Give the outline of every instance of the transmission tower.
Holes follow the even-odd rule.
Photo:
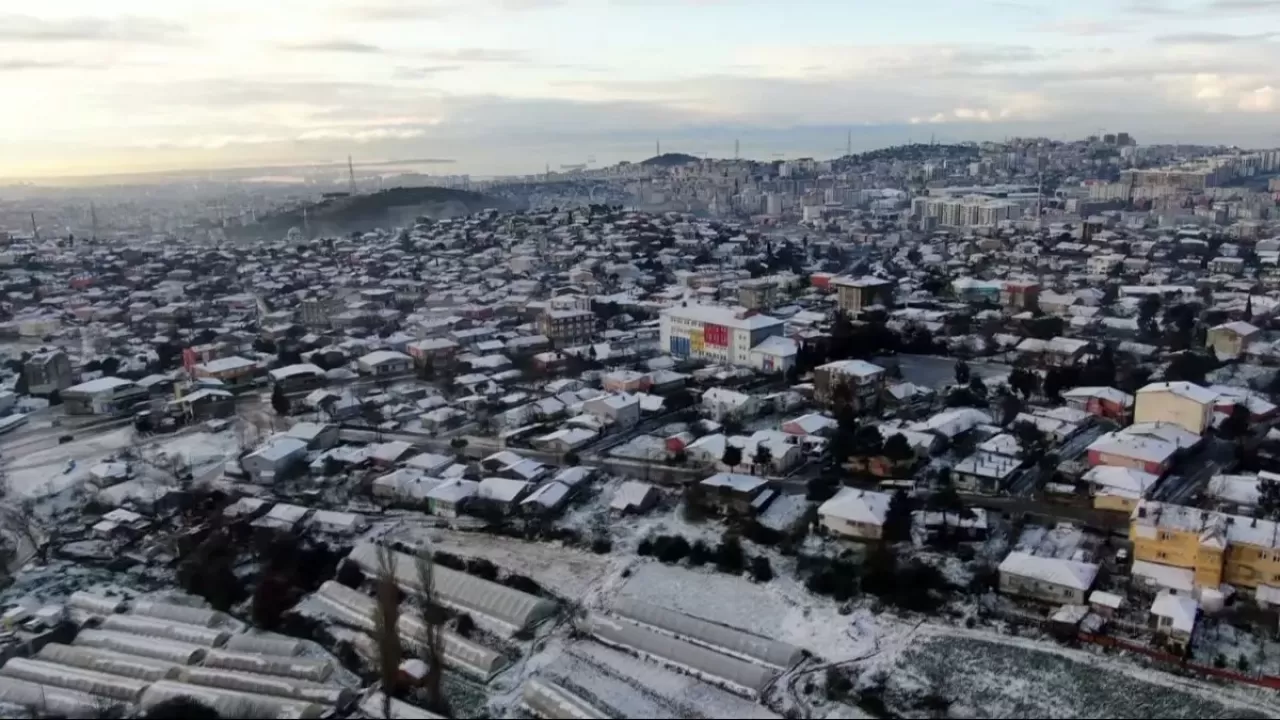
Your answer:
[[[354,173],[352,159],[351,155],[348,155],[349,188],[348,186],[349,193],[353,196],[357,194],[357,188]]]

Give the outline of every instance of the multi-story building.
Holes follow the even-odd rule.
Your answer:
[[[746,308],[756,310],[765,310],[772,306],[776,295],[777,285],[774,281],[761,278],[746,280],[739,283],[739,294],[738,298],[740,305]]]
[[[876,409],[880,406],[886,369],[862,360],[845,360],[828,363],[814,369],[814,380],[815,398],[820,402],[826,404],[834,404],[841,399],[842,392],[839,388],[848,388],[847,401],[856,412]]]
[[[311,328],[326,328],[332,325],[332,316],[340,311],[341,305],[334,297],[317,297],[304,298],[299,305],[299,312],[300,320],[304,326]]]
[[[783,334],[785,321],[742,308],[691,304],[668,308],[662,311],[660,322],[660,346],[668,351],[672,356],[682,358],[701,358],[715,362],[745,366],[752,366],[751,351],[766,340]]]
[[[856,277],[838,276],[830,279],[829,285],[836,288],[839,309],[851,315],[856,315],[865,308],[874,305],[891,305],[893,282],[888,280],[871,276]]]
[[[1194,383],[1179,381],[1152,383],[1137,390],[1134,420],[1135,424],[1148,423],[1172,423],[1198,435],[1203,435],[1211,422],[1217,394]]]
[[[590,310],[570,309],[564,310],[549,310],[543,313],[539,318],[538,324],[540,333],[561,347],[568,345],[580,344],[589,341],[595,326],[596,316]]]
[[[73,384],[73,374],[70,361],[66,353],[60,350],[53,350],[34,354],[23,364],[23,371],[27,379],[28,394],[40,396],[62,391]]]
[[[1272,521],[1150,501],[1141,501],[1130,516],[1130,539],[1134,544],[1135,574],[1173,579],[1196,588],[1217,588],[1224,582],[1240,587],[1280,594],[1280,525]],[[1180,569],[1184,573],[1156,572],[1148,573],[1140,563]]]
[[[192,368],[193,377],[215,379],[232,388],[241,388],[250,386],[259,367],[254,361],[238,356],[232,356],[215,359],[209,362],[197,364]]]

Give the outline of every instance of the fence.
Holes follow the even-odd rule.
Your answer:
[[[1115,637],[1081,632],[1078,636],[1081,641],[1095,644],[1101,647],[1109,647],[1142,654],[1159,663],[1190,671],[1202,675],[1280,691],[1280,677],[1248,674],[1230,669],[1207,666],[1187,660],[1176,655],[1135,642]]]

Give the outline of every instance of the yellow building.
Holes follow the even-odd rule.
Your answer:
[[[1207,331],[1206,340],[1206,347],[1211,348],[1219,358],[1235,358],[1242,354],[1249,343],[1258,337],[1261,332],[1259,328],[1247,322],[1241,321],[1236,321],[1215,326]]]
[[[1137,391],[1134,423],[1155,423],[1166,422],[1176,424],[1198,435],[1202,435],[1210,424],[1217,394],[1196,384],[1183,381],[1151,383]]]
[[[1134,560],[1193,571],[1195,588],[1215,588],[1223,583],[1254,589],[1264,586],[1280,589],[1280,525],[1276,522],[1143,500],[1131,514],[1130,537],[1134,547]]]

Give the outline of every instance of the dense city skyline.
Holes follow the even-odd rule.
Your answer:
[[[1280,3],[1263,0],[1049,4],[1040,2],[924,2],[905,7],[872,7],[812,0],[782,4],[739,0],[493,0],[367,4],[338,0],[260,4],[234,0],[216,5],[120,0],[107,9],[86,0],[56,0],[5,14],[0,23],[0,85],[13,108],[0,122],[7,177],[26,178],[136,171],[334,161],[350,153],[373,160],[424,156],[455,159],[451,172],[494,174],[531,172],[551,164],[642,158],[661,136],[671,149],[725,156],[737,136],[752,157],[835,155],[849,126],[857,149],[903,142],[909,138],[996,139],[1008,135],[1082,136],[1100,129],[1127,130],[1147,142],[1220,142],[1260,147],[1277,145],[1277,34],[1258,30],[1280,18]]]

